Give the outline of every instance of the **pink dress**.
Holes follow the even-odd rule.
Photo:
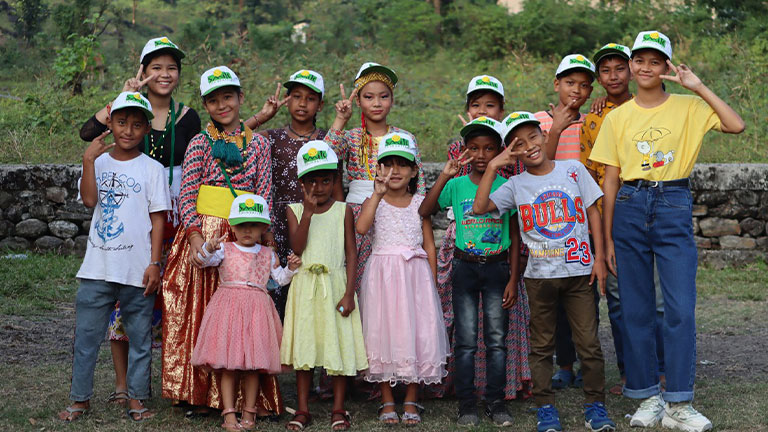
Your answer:
[[[281,372],[280,357],[280,342],[282,338],[282,326],[273,302],[267,291],[266,286],[271,273],[274,253],[270,248],[261,247],[257,253],[242,251],[233,242],[222,243],[223,259],[219,268],[220,285],[213,295],[205,310],[191,362],[193,366],[201,366],[213,369],[240,370],[258,370],[273,374]]]
[[[418,213],[418,208],[425,197],[421,195],[414,195],[408,207],[404,208],[395,207],[382,200],[377,208],[373,228],[373,248],[363,276],[360,292],[360,304],[364,337],[369,366],[365,379],[370,382],[411,383],[439,383],[446,374],[445,366],[450,349],[434,279],[426,254],[423,248],[422,220]]]

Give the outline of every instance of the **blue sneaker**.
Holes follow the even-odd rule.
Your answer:
[[[595,402],[588,404],[584,404],[585,426],[588,430],[595,432],[600,431],[615,431],[616,427],[615,423],[607,416],[607,412],[604,403],[600,402]]]
[[[537,432],[562,432],[562,427],[560,423],[558,410],[553,405],[549,404],[541,407],[537,410]]]

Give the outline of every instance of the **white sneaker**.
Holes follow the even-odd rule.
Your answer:
[[[665,409],[664,402],[660,394],[657,394],[643,401],[630,420],[630,426],[645,427],[653,427],[664,417]]]
[[[701,432],[711,430],[713,426],[711,422],[703,415],[693,408],[690,403],[672,404],[667,403],[664,410],[665,414],[662,420],[662,427],[677,429],[689,432]]]

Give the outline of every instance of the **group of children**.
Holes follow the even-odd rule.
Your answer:
[[[581,367],[584,391],[584,423],[589,431],[616,430],[605,406],[604,360],[597,334],[595,286],[605,295],[608,274],[618,276],[617,313],[611,316],[615,338],[622,338],[626,397],[644,399],[629,423],[633,426],[661,425],[688,431],[711,430],[712,423],[692,407],[695,360],[695,294],[696,250],[692,236],[689,176],[705,133],[713,128],[732,134],[743,131],[744,121],[683,65],[673,66],[671,41],[659,31],[640,32],[632,48],[610,43],[597,52],[593,62],[579,53],[564,57],[555,74],[554,87],[561,100],[550,111],[505,113],[503,84],[487,74],[472,78],[467,89],[467,120],[436,183],[427,193],[415,136],[386,122],[399,76],[385,65],[364,63],[348,98],[342,84],[335,120],[326,133],[314,123],[326,95],[322,76],[313,70],[299,70],[284,84],[288,95],[280,100],[279,89],[253,118],[239,120],[244,96],[236,73],[222,65],[202,74],[199,89],[211,121],[200,133],[178,147],[175,139],[196,128],[179,122],[194,117],[169,97],[178,81],[183,52],[165,37],[148,41],[137,77],[126,82],[122,94],[87,123],[80,135],[93,140],[83,156],[82,203],[95,209],[78,289],[71,404],[59,417],[70,422],[87,412],[93,392],[93,374],[99,346],[117,301],[127,341],[127,369],[121,382],[115,346],[116,389],[110,400],[129,403],[128,418],[139,422],[154,415],[142,403],[149,398],[152,308],[162,283],[163,396],[196,413],[201,405],[221,409],[224,430],[254,430],[256,420],[281,414],[284,408],[275,375],[292,369],[296,372],[297,408],[286,429],[303,430],[313,422],[308,403],[314,368],[322,368],[330,378],[333,393],[332,430],[349,430],[352,416],[343,408],[348,377],[359,375],[378,386],[381,398],[377,416],[382,423],[415,425],[421,422],[420,388],[444,382],[454,361],[453,382],[459,406],[458,426],[478,426],[477,394],[485,398],[485,414],[499,427],[514,422],[505,405],[508,382],[515,379],[514,394],[530,376],[539,432],[562,431],[551,380],[559,308],[563,311]],[[590,96],[595,77],[609,95],[598,121],[578,111]],[[438,255],[430,215],[447,207],[453,221]],[[254,133],[284,105],[288,106],[292,122],[284,128]],[[478,340],[483,340],[485,389],[476,384]],[[665,315],[657,321],[654,266],[658,268]],[[669,95],[662,81],[675,81],[698,96]],[[406,385],[402,414],[397,413],[393,386]],[[361,110],[361,127],[344,131],[356,104]],[[657,355],[658,326],[668,349]],[[341,182],[344,165],[350,185],[345,198]],[[658,365],[663,362],[666,381],[662,392]],[[180,147],[184,149],[181,171],[174,164]],[[629,94],[630,77],[637,82],[637,95]],[[116,143],[104,144],[110,132]]]

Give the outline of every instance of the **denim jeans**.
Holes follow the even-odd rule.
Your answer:
[[[662,186],[644,189],[623,184],[616,198],[613,234],[617,262],[621,310],[624,323],[625,362],[627,382],[623,392],[628,397],[642,399],[658,394],[660,390],[655,334],[657,309],[654,281],[654,261],[658,270],[664,305],[663,325],[664,365],[666,377],[666,390],[662,397],[669,402],[685,402],[693,399],[696,358],[696,335],[695,320],[697,251],[693,237],[692,214],[692,197],[688,186]]]
[[[508,327],[508,312],[502,308],[504,290],[509,280],[509,264],[505,261],[485,264],[473,263],[459,259],[454,259],[452,277],[452,300],[454,313],[456,378],[455,382],[456,392],[461,409],[474,409],[477,401],[475,391],[475,354],[477,350],[478,324],[478,309],[480,294],[483,301],[483,314],[484,342],[486,346],[486,379],[485,400],[491,402],[504,399],[504,389],[506,382],[506,359],[507,349],[505,343]]]
[[[93,387],[94,371],[101,343],[105,338],[110,314],[114,308],[115,302],[119,300],[123,325],[129,340],[127,383],[129,398],[142,400],[150,398],[151,334],[152,312],[156,294],[143,297],[143,288],[99,280],[81,279],[79,288],[76,295],[76,315],[73,364],[70,399],[76,401],[87,401],[93,397]]]

